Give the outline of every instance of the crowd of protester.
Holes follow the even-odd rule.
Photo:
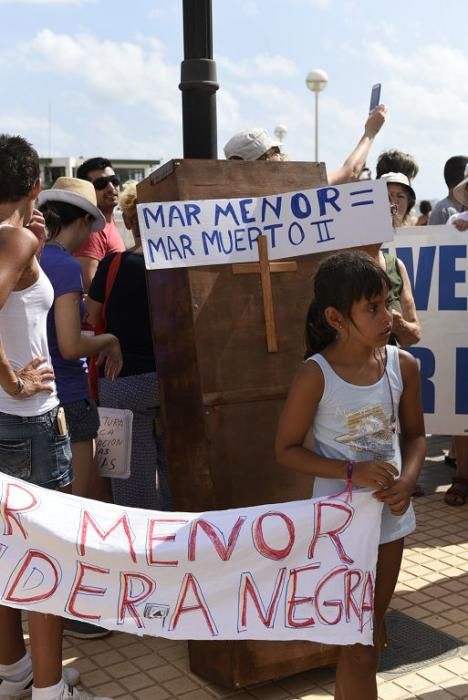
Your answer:
[[[171,509],[168,469],[158,425],[159,393],[152,343],[143,254],[136,211],[137,190],[135,181],[121,184],[108,158],[91,158],[80,165],[74,178],[60,176],[50,189],[41,190],[38,154],[22,137],[0,135],[0,248],[2,260],[0,271],[0,471],[45,487],[126,506],[163,510]],[[31,657],[24,645],[19,611],[0,605],[0,698],[23,697],[32,689],[34,700],[84,700],[90,696],[76,688],[79,674],[71,669],[62,672],[61,658],[62,620],[37,613],[30,614]],[[462,231],[468,226],[468,157],[457,155],[448,159],[443,170],[448,194],[432,208],[430,201],[421,200],[419,219],[415,213],[416,195],[413,183],[420,169],[412,155],[393,149],[378,156],[375,176],[385,181],[394,227],[451,223]],[[407,271],[402,261],[374,244],[363,249],[391,282],[391,344],[405,348],[421,340],[421,329]],[[99,420],[98,406],[132,410],[134,417],[130,478],[108,480],[98,475],[95,456]],[[367,118],[362,135],[339,169],[328,175],[328,183],[335,185],[370,176],[366,163],[371,146],[385,121],[386,109],[381,104]],[[224,145],[227,160],[285,160],[281,147],[264,129],[249,129],[235,135]],[[463,505],[468,494],[468,437],[454,437],[454,453],[446,457],[456,465],[456,474],[445,498],[448,505]],[[97,638],[110,633],[94,624],[66,620],[64,633],[82,638]],[[121,207],[124,223],[134,236],[134,246],[126,251],[114,218],[115,206]],[[27,428],[33,451],[25,452],[24,433],[18,434],[16,417]]]

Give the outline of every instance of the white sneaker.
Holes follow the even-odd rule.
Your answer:
[[[31,695],[33,682],[33,678],[32,667],[31,670],[27,677],[21,681],[0,680],[0,700],[15,700],[27,697]]]
[[[75,688],[71,688],[68,686],[66,684],[60,700],[112,700],[111,698],[105,697],[101,697],[95,696],[81,689]]]
[[[77,685],[80,679],[80,672],[76,668],[70,667],[63,667],[62,672],[62,676],[64,681],[67,686],[73,687]]]
[[[19,700],[31,696],[33,681],[32,667],[30,672],[24,680],[15,682],[6,680],[0,680],[0,700]],[[80,676],[78,670],[72,667],[63,667],[63,679],[68,686],[74,686],[79,682]]]

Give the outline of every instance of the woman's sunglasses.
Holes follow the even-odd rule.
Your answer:
[[[104,190],[110,182],[114,187],[119,187],[121,183],[120,182],[120,178],[114,174],[115,175],[104,176],[100,176],[93,180],[92,184],[96,190]]]

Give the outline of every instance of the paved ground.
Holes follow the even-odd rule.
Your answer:
[[[240,700],[255,698],[259,700],[285,700],[292,699],[315,700],[332,697],[333,669],[320,669],[239,691],[227,690],[213,685],[190,673],[186,643],[146,637],[142,640],[125,634],[114,634],[107,639],[96,641],[65,641],[64,662],[80,668],[83,685],[95,694],[139,700],[161,700],[176,698],[187,700],[207,700],[230,697]],[[445,506],[442,496],[454,471],[443,463],[443,449],[449,444],[446,438],[432,438],[422,480],[427,495],[415,501],[419,526],[416,533],[408,538],[402,571],[392,606],[436,628],[442,629],[468,644],[468,506],[457,508]],[[387,680],[379,679],[379,699],[384,700],[415,698],[422,700],[443,700],[453,698],[468,698],[468,653],[438,664],[434,663],[418,671]]]

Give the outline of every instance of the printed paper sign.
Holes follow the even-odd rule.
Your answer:
[[[372,643],[375,570],[380,530],[381,504],[368,492],[354,492],[351,503],[337,497],[199,513],[145,511],[102,503],[36,487],[0,473],[0,603],[10,606],[87,621],[114,630],[180,639],[221,639],[308,640],[331,644]]]
[[[258,261],[257,236],[267,236],[269,260],[274,260],[392,240],[393,234],[386,184],[381,181],[359,181],[337,187],[330,186],[276,195],[236,199],[166,202],[138,204],[137,210],[145,260],[147,269],[162,269]]]
[[[405,263],[411,281],[417,311],[422,327],[422,338],[420,343],[408,349],[420,363],[422,392],[426,429],[430,434],[468,434],[468,318],[467,309],[468,287],[468,264],[467,255],[468,233],[458,232],[453,225],[440,226],[415,227],[399,229],[393,245],[388,247]]]

